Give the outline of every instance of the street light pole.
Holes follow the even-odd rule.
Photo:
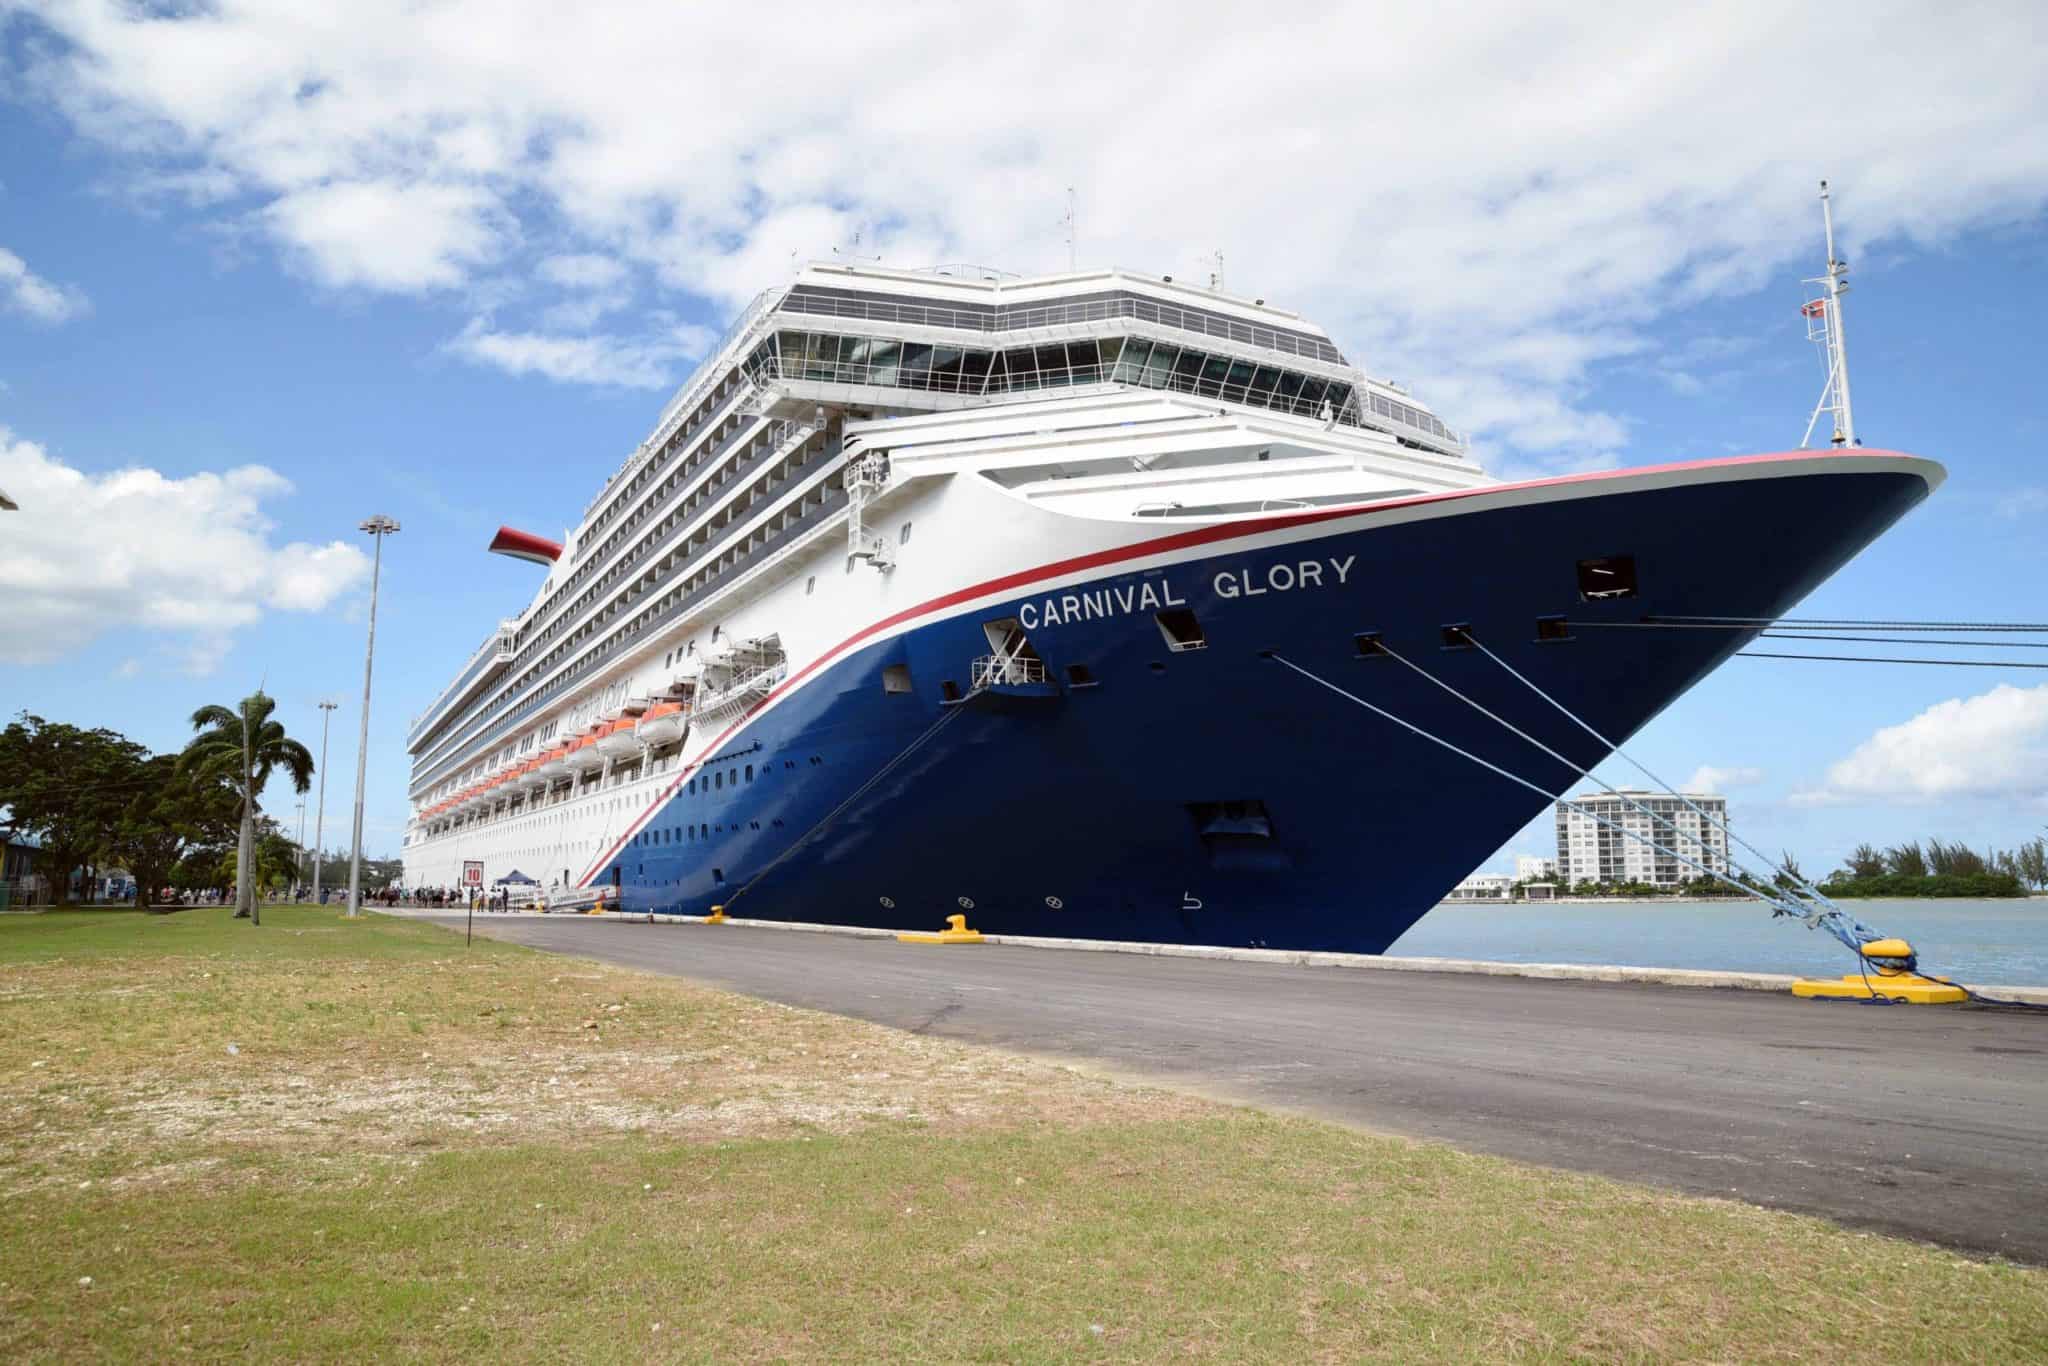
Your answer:
[[[381,571],[381,542],[384,537],[401,529],[398,522],[382,515],[376,515],[360,524],[359,529],[371,535],[373,542],[373,576],[366,649],[364,693],[360,724],[347,916],[353,919],[360,914],[361,855],[369,718],[377,598]]]
[[[295,804],[298,815],[297,838],[293,884],[293,893],[295,897],[299,891],[303,889],[305,869],[304,820],[306,804],[301,797]]]
[[[316,834],[313,863],[313,901],[315,905],[321,904],[321,847],[324,842],[324,792],[328,753],[328,730],[332,712],[339,704],[324,700],[317,704],[323,712],[323,736],[319,775],[319,787],[316,811]]]

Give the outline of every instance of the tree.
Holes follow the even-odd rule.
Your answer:
[[[1868,843],[1860,843],[1850,854],[1845,872],[1848,879],[1853,880],[1869,879],[1884,876],[1887,870],[1887,863],[1884,855]]]
[[[2048,887],[2048,840],[2038,837],[2032,841],[2022,844],[2016,852],[2016,862],[2019,875],[2026,884],[2037,889]]]
[[[1946,843],[1938,838],[1930,838],[1927,843],[1926,863],[1928,872],[1936,876],[1965,876],[1984,873],[1991,871],[1984,857],[1960,841]]]
[[[1774,885],[1783,890],[1796,890],[1804,877],[1796,858],[1790,850],[1783,850],[1780,865],[1780,870],[1774,878]]]
[[[1918,842],[1911,842],[1888,849],[1884,855],[1886,870],[1893,876],[1918,878],[1928,876],[1928,865]]]
[[[177,756],[153,756],[141,765],[142,790],[132,797],[111,835],[108,851],[128,866],[138,886],[138,906],[146,906],[151,895],[175,880],[174,872],[194,850],[222,847],[235,837],[239,803],[237,791],[224,779],[201,780],[191,772],[183,772]]]
[[[214,704],[198,709],[191,718],[196,735],[180,756],[180,769],[200,781],[230,779],[240,799],[240,827],[236,867],[246,870],[258,867],[255,852],[257,798],[275,769],[283,768],[297,793],[308,792],[315,765],[307,748],[287,735],[281,723],[272,719],[276,701],[260,691],[242,700],[236,710]],[[260,924],[254,877],[238,877],[236,916]]]
[[[59,903],[70,901],[70,876],[102,855],[129,800],[142,784],[141,767],[148,751],[109,729],[85,729],[23,713],[0,733],[0,808],[8,809],[10,827],[38,836]]]

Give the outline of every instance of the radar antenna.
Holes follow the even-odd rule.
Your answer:
[[[1833,415],[1832,445],[1855,446],[1862,444],[1855,433],[1840,299],[1846,292],[1847,263],[1836,257],[1828,182],[1822,179],[1820,189],[1827,253],[1827,266],[1823,275],[1803,282],[1817,288],[1817,295],[1804,304],[1801,311],[1808,324],[1808,338],[1817,345],[1825,374],[1824,389],[1811,417],[1800,447],[1809,447],[1814,430],[1824,412]]]

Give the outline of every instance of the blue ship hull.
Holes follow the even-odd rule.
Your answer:
[[[1648,616],[1773,617],[1785,611],[1927,494],[1919,469],[1828,471],[1794,477],[1619,488],[1412,520],[1345,516],[1326,533],[1258,549],[1223,540],[1178,563],[987,601],[837,657],[743,727],[582,880],[616,887],[625,909],[697,915],[727,903],[735,916],[893,928],[931,927],[964,908],[976,929],[1010,934],[1380,952],[1548,804],[1545,799],[1339,698],[1267,657],[1274,652],[1428,731],[1558,793],[1575,775],[1392,659],[1361,657],[1355,637],[1366,632],[1587,768],[1606,751],[1476,650],[1444,648],[1443,627],[1460,624],[1604,734],[1623,741],[1749,640],[1747,631],[1572,628],[1569,640],[1537,640],[1539,618],[1635,623]],[[967,693],[970,660],[989,653],[984,621],[1019,617],[1055,681],[947,701],[947,685]],[[1579,561],[1632,555],[1640,584],[1635,598],[1581,601]],[[1192,610],[1206,635],[1205,649],[1172,652],[1145,595]],[[911,692],[884,691],[884,667],[908,666]]]

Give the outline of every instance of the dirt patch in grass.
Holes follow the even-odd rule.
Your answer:
[[[441,930],[386,921],[356,942],[426,933],[439,954],[341,959],[170,952],[134,957],[37,958],[0,966],[0,1193],[69,1180],[82,1164],[114,1177],[128,1154],[251,1146],[393,1152],[545,1142],[570,1145],[631,1133],[684,1142],[842,1132],[873,1124],[911,1124],[948,1132],[969,1127],[1084,1124],[1201,1111],[1201,1101],[1085,1075],[1050,1063],[906,1034],[874,1025],[703,989],[620,968],[569,962],[491,941],[466,950]],[[244,934],[286,937],[294,928],[269,924]]]

